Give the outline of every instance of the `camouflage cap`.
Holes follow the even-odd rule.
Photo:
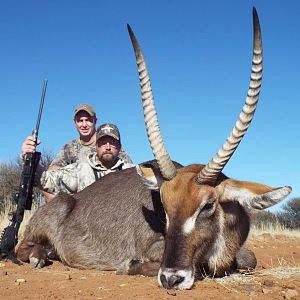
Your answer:
[[[119,141],[120,143],[121,141],[121,139],[119,130],[117,126],[113,124],[107,123],[99,126],[96,131],[96,141],[102,137],[105,136],[110,136]]]
[[[79,111],[84,111],[88,113],[91,117],[95,117],[96,115],[96,114],[93,107],[91,105],[87,104],[79,104],[81,105],[77,106],[74,112],[74,118]]]

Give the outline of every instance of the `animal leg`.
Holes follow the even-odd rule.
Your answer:
[[[163,254],[164,246],[164,241],[163,236],[156,236],[154,241],[149,246],[147,250],[144,254],[143,259],[135,259],[131,260],[129,264],[129,268],[127,272],[127,274],[131,275],[135,275],[156,276],[158,273],[159,269],[161,265],[161,258]]]
[[[136,260],[132,260],[129,265],[128,274],[129,275],[137,275],[152,276],[156,276],[158,273],[161,263],[162,262],[154,261],[146,261]]]
[[[17,258],[24,262],[30,262],[30,265],[34,268],[41,268],[45,266],[47,259],[47,252],[43,245],[32,242],[27,241],[22,241],[20,245],[17,250],[16,254]]]

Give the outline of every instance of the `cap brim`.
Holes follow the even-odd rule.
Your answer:
[[[86,109],[81,109],[77,111],[75,111],[74,116],[75,116],[81,111],[83,111],[87,113],[92,117],[96,116],[95,115],[95,113]]]
[[[120,138],[117,136],[111,133],[107,133],[97,136],[97,141],[101,138],[107,136],[113,137],[115,139],[119,141],[120,141]]]

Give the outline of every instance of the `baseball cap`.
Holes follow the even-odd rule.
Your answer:
[[[110,136],[119,141],[121,140],[120,133],[118,127],[115,125],[110,123],[106,123],[99,126],[96,131],[96,141],[102,137],[105,136]]]
[[[81,104],[77,106],[74,112],[74,118],[79,111],[84,111],[88,113],[89,115],[93,117],[97,115],[96,114],[93,107],[91,105],[87,104]]]

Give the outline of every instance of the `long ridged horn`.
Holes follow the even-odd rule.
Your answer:
[[[254,40],[251,76],[247,97],[241,113],[230,135],[217,153],[203,169],[197,174],[196,182],[200,184],[213,184],[237,148],[240,142],[244,136],[253,118],[259,97],[262,79],[262,44],[261,31],[258,16],[255,8],[253,6],[253,18]]]
[[[176,176],[176,168],[171,160],[167,150],[164,144],[159,125],[151,86],[150,79],[147,69],[146,63],[144,59],[143,54],[136,38],[130,26],[127,23],[127,27],[134,50],[136,58],[136,63],[138,68],[139,78],[141,90],[144,118],[148,137],[153,153],[157,161],[162,175],[165,179],[170,180]]]

